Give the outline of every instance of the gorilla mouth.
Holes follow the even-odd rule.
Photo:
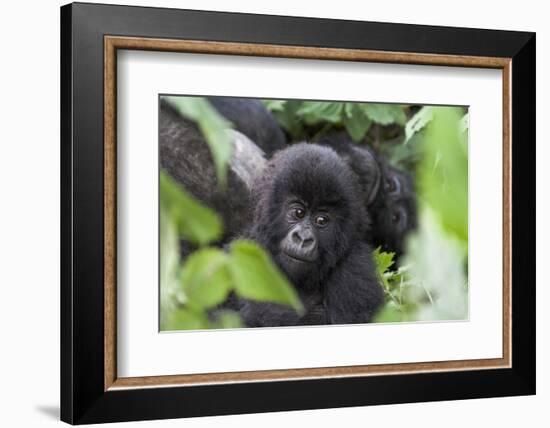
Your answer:
[[[317,258],[315,254],[309,255],[310,256],[302,255],[292,254],[289,252],[283,250],[282,253],[287,257],[292,260],[299,262],[306,263],[313,263],[315,262]]]

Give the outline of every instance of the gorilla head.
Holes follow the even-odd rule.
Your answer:
[[[363,229],[368,220],[358,183],[358,178],[347,163],[331,148],[313,144],[300,143],[277,152],[268,164],[253,190],[256,200],[254,223],[249,235],[268,250],[277,264],[286,274],[296,289],[305,309],[305,314],[298,314],[290,308],[267,302],[243,301],[240,307],[240,311],[247,325],[252,327],[259,326],[356,323],[368,322],[383,302],[383,291],[378,281],[371,249],[365,241]]]
[[[378,198],[374,204],[373,215],[373,223],[377,226],[372,228],[372,239],[375,244],[381,246],[383,251],[394,251],[398,257],[404,252],[405,239],[408,234],[417,227],[417,214],[416,195],[414,181],[411,175],[390,166],[385,159],[380,159],[382,182]]]
[[[270,251],[277,262],[293,281],[314,280],[321,280],[349,250],[350,245],[357,234],[356,232],[366,215],[359,202],[356,178],[342,159],[331,148],[302,143],[290,147],[276,154],[269,164],[258,191],[261,195],[256,212],[256,235],[263,238],[263,243]]]

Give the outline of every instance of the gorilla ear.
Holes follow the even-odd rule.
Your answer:
[[[364,172],[365,184],[366,202],[368,206],[373,202],[379,190],[382,179],[382,173],[378,162],[373,154],[368,149],[356,147],[352,147],[354,154],[362,165],[362,169]]]

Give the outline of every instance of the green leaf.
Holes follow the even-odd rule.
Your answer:
[[[459,127],[459,131],[460,133],[464,133],[468,131],[469,127],[469,115],[467,112],[460,120]]]
[[[215,166],[218,182],[223,189],[226,185],[227,168],[233,149],[231,138],[226,130],[232,127],[232,123],[228,121],[215,110],[206,99],[199,97],[168,96],[164,98],[177,109],[179,113],[187,118],[196,122],[205,138],[205,140],[209,147]]]
[[[160,290],[161,320],[160,318],[161,329],[165,329],[169,315],[175,308],[175,294],[177,290],[178,284],[176,279],[179,268],[179,257],[177,228],[174,222],[171,220],[166,211],[161,208],[160,213]]]
[[[411,235],[407,243],[407,249],[404,262],[410,266],[410,276],[415,279],[417,286],[410,288],[410,300],[417,302],[424,302],[417,308],[414,318],[418,320],[439,320],[466,319],[468,312],[468,297],[467,280],[464,266],[467,258],[461,247],[460,241],[446,233],[432,211],[425,209],[420,214],[419,229]]]
[[[377,268],[377,270],[381,275],[387,272],[394,263],[394,259],[395,253],[391,252],[385,252],[381,251],[381,247],[379,247],[374,250],[373,255]]]
[[[345,103],[343,119],[343,123],[348,133],[354,141],[358,142],[362,140],[372,124],[372,122],[365,114],[363,110],[357,103]]]
[[[405,320],[404,314],[400,309],[398,304],[393,301],[388,301],[376,315],[373,322],[379,323],[400,322]]]
[[[405,143],[409,142],[409,141],[416,133],[420,131],[432,120],[433,116],[433,107],[429,106],[425,106],[420,109],[406,124],[405,129]]]
[[[467,251],[468,235],[468,148],[466,140],[467,134],[461,133],[459,128],[462,115],[461,109],[452,107],[439,107],[433,109],[433,120],[427,128],[423,155],[418,169],[419,183],[419,188],[423,196],[422,203],[434,211],[445,230],[453,234],[462,242],[464,251]]]
[[[217,213],[202,205],[185,192],[172,178],[168,176],[165,172],[161,171],[160,176],[160,195],[161,213],[164,209],[165,213],[176,226],[179,234],[189,241],[199,245],[203,245],[218,240],[222,234],[222,222]]]
[[[237,312],[228,310],[219,310],[215,315],[215,319],[212,324],[212,328],[224,328],[222,329],[231,328],[238,328],[245,327],[240,316]]]
[[[405,125],[406,119],[406,115],[401,105],[387,104],[379,104],[364,103],[360,104],[360,107],[371,120],[382,125],[388,125],[396,123],[400,125]]]
[[[394,263],[394,259],[395,253],[391,252],[383,252],[379,246],[373,253],[373,257],[377,268],[377,272],[379,277],[383,284],[384,288],[386,292],[390,292],[390,284],[389,282],[392,275],[388,273],[390,268]]]
[[[314,125],[324,121],[334,124],[338,124],[342,122],[342,116],[344,109],[344,103],[338,102],[326,102],[304,101],[302,106],[297,110],[296,114],[302,118],[308,125]]]
[[[303,137],[304,129],[299,117],[296,113],[303,103],[301,100],[263,100],[264,105],[270,109],[281,127],[289,133],[293,139],[298,140]]]
[[[231,259],[230,268],[234,283],[234,288],[239,296],[252,300],[267,301],[291,306],[299,312],[303,311],[303,307],[299,298],[294,288],[275,265],[267,253],[257,244],[251,241],[243,240],[237,240],[232,243],[231,248]]]
[[[420,133],[413,135],[413,137],[405,144],[401,136],[398,137],[399,142],[387,141],[381,145],[381,153],[389,160],[391,165],[405,171],[414,171],[416,166],[422,157],[423,143],[423,139]]]
[[[188,308],[179,308],[172,313],[169,323],[163,330],[173,331],[180,330],[193,330],[206,329],[210,328],[210,324],[208,318],[204,312],[194,311]]]
[[[187,299],[187,304],[197,308],[206,309],[214,307],[222,303],[227,297],[229,293],[231,285],[231,278],[228,266],[228,256],[222,250],[215,248],[206,248],[194,252],[187,259],[183,267],[180,278],[181,285]]]
[[[263,105],[269,110],[273,112],[274,111],[284,111],[286,107],[287,101],[288,100],[262,100]]]

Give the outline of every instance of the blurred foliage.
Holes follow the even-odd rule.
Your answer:
[[[419,215],[419,228],[408,236],[405,254],[397,261],[394,254],[375,249],[374,257],[380,279],[386,295],[386,303],[376,317],[375,322],[388,322],[465,319],[468,315],[468,116],[465,108],[367,103],[327,102],[269,99],[262,102],[274,115],[292,142],[315,139],[332,130],[345,130],[356,143],[369,145],[387,157],[391,164],[415,175]],[[302,308],[294,288],[274,264],[268,254],[254,242],[237,240],[224,250],[211,246],[221,237],[223,226],[217,214],[196,201],[166,175],[161,172],[160,240],[161,330],[170,330],[242,327],[238,313],[218,308],[232,292],[240,297],[289,305],[299,312]],[[182,115],[196,122],[204,136],[213,156],[219,183],[224,186],[231,145],[224,130],[231,125],[216,112],[205,99],[193,97],[167,97]],[[199,247],[182,265],[179,255],[179,241],[183,238]]]
[[[160,204],[165,216],[172,221],[178,235],[195,244],[202,245],[218,240],[222,234],[222,221],[218,214],[198,202],[191,196],[178,187],[174,180],[166,174],[160,174]]]
[[[243,240],[234,240],[227,251],[210,246],[221,238],[223,231],[221,218],[214,211],[198,202],[162,170],[160,176],[160,294],[161,298],[160,325],[161,330],[177,330],[243,327],[239,313],[219,307],[233,291],[238,297],[261,301],[268,301],[290,306],[298,312],[303,310],[301,303],[293,287],[264,250],[254,242]],[[181,114],[199,125],[211,150],[214,160],[220,162],[217,168],[219,183],[225,183],[228,159],[231,153],[231,141],[227,141],[225,131],[228,124],[209,104],[206,99],[183,97],[167,97],[172,104],[178,107]],[[199,247],[183,263],[180,259],[180,239],[184,239]]]
[[[295,290],[261,247],[254,242],[246,240],[234,240],[226,251],[216,247],[206,247],[220,237],[221,229],[216,230],[220,223],[216,213],[194,200],[165,174],[161,171],[161,189],[162,195],[160,209],[160,244],[161,330],[178,330],[187,329],[240,327],[241,323],[238,314],[229,310],[215,311],[228,297],[232,291],[239,297],[255,300],[273,302],[291,306],[299,313],[303,309]],[[179,253],[179,241],[181,237],[190,238],[201,246],[181,263]],[[182,229],[179,225],[185,222],[193,227]],[[194,217],[192,222],[187,221],[190,216]]]
[[[387,157],[391,164],[412,174],[416,180],[419,214],[419,228],[407,237],[405,256],[396,261],[394,254],[376,249],[374,253],[378,274],[386,295],[386,303],[376,318],[376,322],[465,319],[468,313],[467,261],[468,253],[468,116],[464,108],[364,103],[301,101],[297,100],[264,100],[264,105],[271,110],[292,141],[313,140],[332,130],[345,130],[356,143],[369,145]]]
[[[207,100],[201,97],[166,96],[162,98],[176,108],[181,115],[195,122],[203,135],[212,155],[217,175],[218,182],[223,189],[226,184],[226,175],[228,163],[231,157],[232,151],[232,146],[230,137],[226,130],[232,127],[232,123],[228,121],[215,110]]]
[[[405,135],[404,144],[408,143],[415,134],[420,131],[432,120],[433,116],[433,107],[427,106],[422,108],[406,123],[405,128]]]
[[[468,293],[467,270],[468,246],[468,145],[467,134],[468,120],[462,108],[444,107],[423,107],[407,122],[402,146],[408,146],[421,154],[416,165],[416,176],[419,211],[419,227],[407,239],[406,252],[394,270],[388,260],[393,260],[393,254],[376,251],[375,256],[379,273],[387,296],[387,302],[376,318],[376,322],[388,322],[434,320],[458,320],[468,318]]]
[[[348,102],[326,102],[291,100],[263,100],[264,104],[275,116],[281,125],[291,136],[294,141],[305,139],[310,136],[306,128],[318,126],[321,134],[332,128],[344,128],[354,141],[358,142],[363,139],[373,124],[387,125],[396,124],[403,126],[406,121],[406,113],[401,105]]]
[[[459,109],[446,107],[432,108],[434,117],[427,128],[422,159],[419,165],[417,173],[419,191],[424,200],[424,204],[434,210],[445,231],[455,235],[458,240],[464,244],[464,251],[467,251],[468,233],[468,148],[467,133],[461,131],[461,120],[462,114]]]

